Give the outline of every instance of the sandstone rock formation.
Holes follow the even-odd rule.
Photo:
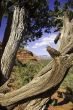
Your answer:
[[[37,56],[32,53],[31,51],[25,50],[19,50],[17,53],[17,59],[24,64],[25,63],[29,61],[37,61],[38,60]]]

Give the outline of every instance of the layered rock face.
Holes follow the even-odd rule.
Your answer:
[[[32,53],[31,51],[25,50],[20,50],[17,52],[17,56],[16,56],[19,61],[23,63],[25,63],[29,61],[37,61],[38,60],[37,56]]]
[[[17,53],[16,57],[21,63],[25,63],[29,61],[38,61],[39,58],[30,51],[22,49],[19,49]],[[2,54],[2,42],[0,40],[0,58]]]

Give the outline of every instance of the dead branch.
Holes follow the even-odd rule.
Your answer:
[[[29,83],[21,88],[15,91],[7,93],[0,98],[0,104],[4,106],[7,106],[13,104],[17,102],[26,99],[24,100],[29,99],[31,100],[32,97],[34,100],[34,96],[37,96],[37,98],[39,94],[43,94],[46,90],[47,91],[53,90],[60,84],[64,77],[68,68],[72,65],[73,61],[72,63],[73,58],[73,54],[72,53],[69,57],[68,55],[56,57],[54,60],[52,69],[53,70],[49,71],[43,75],[34,79]],[[51,93],[49,92],[50,94],[47,96],[49,97],[54,93],[51,91]]]

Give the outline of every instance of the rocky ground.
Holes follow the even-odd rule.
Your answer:
[[[66,90],[62,89],[60,89],[52,96],[52,100],[54,100],[58,102],[56,103],[58,104],[54,105],[53,106],[54,102],[53,103],[49,105],[48,110],[73,110],[73,102],[69,100],[64,99],[63,97],[59,97],[58,95],[58,91],[61,93],[66,93]],[[72,97],[73,97],[73,96],[72,95]]]

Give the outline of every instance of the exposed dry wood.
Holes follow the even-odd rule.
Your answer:
[[[53,59],[54,58],[59,57],[61,55],[60,52],[49,46],[48,45],[47,50]]]
[[[52,49],[53,50],[49,51],[50,49],[50,47],[48,51],[51,52],[53,53],[53,54],[49,53],[53,58],[53,61],[49,64],[51,64],[49,67],[49,65],[39,73],[40,74],[36,76],[31,82],[19,89],[15,91],[4,94],[0,94],[0,104],[4,106],[8,106],[22,101],[22,103],[25,103],[25,108],[24,106],[23,110],[28,110],[29,107],[30,109],[31,110],[42,110],[42,108],[45,109],[42,107],[45,107],[45,103],[47,103],[51,95],[56,91],[60,84],[63,80],[67,73],[67,71],[73,64],[73,51],[72,53],[73,45],[73,21],[69,21],[69,19],[65,16],[63,21],[64,23],[63,28],[61,32],[61,40],[62,44],[60,48],[60,53],[52,48]],[[9,62],[9,64],[7,61],[8,65],[4,64],[2,68],[5,69],[5,68],[8,69],[8,67],[13,63],[9,61],[10,58],[10,56],[7,56],[9,59],[8,58]],[[3,72],[4,76],[5,74],[8,78],[9,76],[10,69],[9,71],[4,70]],[[12,55],[15,51],[16,53],[16,50],[11,53],[12,50],[10,51],[9,50],[10,46],[7,48],[6,46],[7,51],[8,50],[7,52],[10,52],[10,55]],[[14,48],[14,46],[16,45],[12,44],[13,48]],[[54,52],[55,53],[56,51],[57,53],[55,56]],[[7,59],[7,57],[5,61],[6,64]],[[9,53],[6,54],[6,51],[5,51],[4,55]],[[18,108],[14,109],[17,110],[18,110]],[[11,40],[7,42],[9,42],[12,40],[10,39]],[[15,43],[15,42],[16,41],[12,42]],[[16,44],[19,45],[19,44],[20,43]],[[18,40],[20,39],[19,37]],[[18,28],[17,26],[16,28]],[[2,57],[4,58],[6,57]],[[11,60],[12,62],[12,59]]]
[[[62,48],[64,49],[60,50],[61,55],[64,55],[69,53],[69,52],[72,53],[73,47],[73,40],[69,43],[68,44],[68,45]],[[49,64],[42,69],[35,77],[35,78],[40,76],[44,74],[52,69],[53,61],[53,59]],[[71,52],[70,51],[71,49]]]
[[[60,39],[61,33],[59,33],[56,37],[54,41],[55,43],[56,45],[59,39]]]
[[[67,16],[66,14],[63,18],[63,27],[61,33],[60,40],[61,38],[61,43],[60,50],[61,50],[65,47],[71,42],[73,41],[73,20],[70,21],[68,17]]]
[[[66,54],[69,54],[70,55],[71,53],[73,53],[73,36],[72,36],[73,35],[73,20],[71,20],[70,22],[67,16],[66,16],[63,18],[63,27],[61,32],[61,37],[60,37],[60,40],[61,40],[61,45],[60,45],[60,53],[61,53],[61,55],[65,56]],[[44,68],[41,72],[39,72],[39,74],[36,76],[39,77],[41,76],[50,70],[51,70],[53,64],[53,61],[50,62],[50,64],[47,65],[47,67]],[[38,110],[37,107],[35,107],[36,109],[34,109],[35,104],[32,104],[32,107],[31,107],[31,100],[29,104],[29,108],[31,107],[31,110]],[[23,109],[23,110],[27,110],[28,109],[28,105],[26,106],[26,108]],[[56,87],[55,88],[53,88],[53,90],[55,93]],[[45,110],[45,109],[43,109],[40,107],[40,109],[39,110]],[[65,39],[67,39],[67,40],[63,41],[64,39],[63,37],[65,37]],[[70,60],[72,61],[72,65],[73,65],[73,59]],[[65,77],[68,71],[66,71],[66,73],[65,73]],[[64,44],[62,45],[62,41],[63,41],[63,43],[65,43],[65,45]],[[35,102],[37,102],[37,99],[35,99]],[[66,26],[66,22],[68,22]],[[67,34],[66,34],[66,31],[67,31]],[[41,101],[38,102],[41,103]],[[69,28],[69,26],[71,27]],[[64,73],[62,73],[63,75]],[[57,87],[59,87],[58,85]],[[48,98],[48,95],[47,95]],[[45,98],[42,98],[45,99]],[[44,105],[45,103],[43,104]],[[70,24],[68,25],[68,24]],[[70,31],[68,32],[68,31]],[[68,34],[68,33],[70,33]],[[63,80],[61,82],[62,82]],[[52,91],[50,90],[52,92]],[[67,28],[68,28],[68,29]],[[66,35],[66,36],[65,36]],[[70,40],[69,40],[70,39]],[[53,73],[54,74],[54,73]],[[58,74],[59,74],[59,73]],[[56,77],[57,78],[57,77]],[[63,78],[64,79],[64,78]],[[58,84],[58,83],[57,83]],[[41,105],[42,106],[42,105]]]
[[[15,6],[15,11],[14,12],[12,25],[11,32],[10,36],[4,51],[1,61],[1,70],[3,75],[7,80],[9,77],[14,64],[16,53],[19,47],[19,45],[21,41],[23,34],[25,24],[24,23],[24,18],[25,12],[23,7],[20,9],[18,5],[16,8]]]
[[[23,99],[27,100],[26,99],[34,96],[37,95],[44,93],[46,91],[50,90],[52,88],[54,89],[59,83],[60,85],[60,83],[63,79],[68,68],[70,68],[71,64],[72,66],[73,60],[73,54],[69,55],[71,56],[67,55],[58,57],[55,58],[54,63],[52,70],[46,73],[40,77],[37,78],[32,80],[30,83],[21,88],[17,90],[6,94],[1,98],[0,97],[0,102],[3,106],[7,106],[15,103]],[[48,95],[50,96],[52,92]],[[51,74],[49,73],[51,72]],[[49,75],[50,74],[50,77]]]
[[[7,86],[8,82],[8,81],[0,87],[0,93],[6,93],[10,91],[10,88]]]

